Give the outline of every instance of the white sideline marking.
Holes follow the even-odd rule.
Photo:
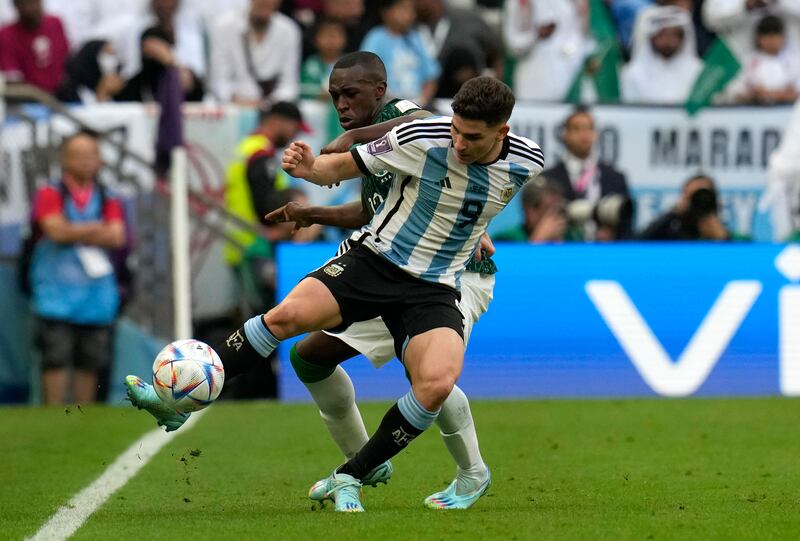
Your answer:
[[[52,517],[29,539],[33,541],[59,541],[66,540],[78,530],[81,526],[111,495],[122,487],[168,443],[176,436],[191,428],[207,410],[203,410],[193,413],[183,426],[177,431],[166,433],[160,428],[149,431],[131,445],[93,482],[71,498],[67,504],[60,507]]]

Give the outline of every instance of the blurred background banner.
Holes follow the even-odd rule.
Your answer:
[[[20,225],[28,220],[28,195],[25,188],[27,180],[33,183],[49,180],[46,175],[31,163],[33,142],[37,140],[40,146],[46,145],[50,129],[65,136],[75,130],[74,125],[63,118],[50,114],[45,107],[31,105],[24,108],[35,124],[12,119],[1,125],[3,135],[0,139],[0,212],[0,255],[15,255],[18,249]],[[183,108],[192,182],[194,186],[217,198],[222,198],[225,170],[242,138],[253,131],[259,119],[255,110],[231,106],[215,106],[200,104],[186,104]],[[70,109],[81,121],[103,132],[112,132],[111,137],[124,143],[129,150],[149,160],[153,159],[158,111],[157,106],[138,103],[79,105]],[[328,133],[328,104],[308,100],[301,107],[312,132],[304,135],[304,139],[317,150],[330,140]],[[312,204],[339,204],[358,197],[358,187],[353,183],[332,190],[303,183],[303,188],[307,193]],[[123,166],[126,173],[135,175],[142,185],[152,187],[153,176],[150,170],[129,160]],[[113,162],[115,158],[104,153],[104,160]]]
[[[636,203],[635,228],[642,228],[675,203],[684,180],[699,172],[724,180],[719,187],[723,219],[735,233],[766,241],[776,240],[769,211],[759,214],[757,207],[766,185],[768,156],[778,145],[790,108],[720,107],[704,110],[692,118],[680,107],[599,106],[593,108],[598,124],[598,147],[601,159],[614,165],[625,174]],[[233,106],[215,106],[193,104],[184,106],[192,183],[221,198],[221,178],[238,142],[254,128],[258,118],[254,111]],[[16,252],[19,225],[28,215],[24,186],[26,150],[30,148],[33,135],[29,124],[17,123],[3,125],[4,136],[0,140],[0,162],[8,173],[0,178],[0,254],[12,254]],[[133,152],[152,158],[157,110],[153,105],[133,104],[100,104],[73,108],[74,112],[85,122],[102,130],[115,130]],[[515,133],[529,137],[542,147],[548,164],[553,165],[564,149],[560,140],[561,124],[571,109],[572,105],[519,103],[510,122]],[[327,104],[306,100],[302,105],[304,116],[312,131],[303,138],[317,150],[330,139]],[[344,183],[340,188],[330,189],[299,182],[314,205],[339,204],[358,198],[357,183]],[[490,232],[500,231],[520,222],[521,216],[519,204],[511,204],[491,225]],[[68,124],[61,119],[48,117],[42,108],[39,123],[65,133],[69,132]],[[149,172],[136,169],[135,173],[141,178],[153,177]],[[440,102],[439,109],[449,111],[448,102]],[[39,129],[39,136],[46,135],[46,129]]]
[[[459,383],[471,397],[580,397],[794,395],[800,393],[800,343],[797,339],[800,317],[800,250],[797,245],[743,244],[645,244],[624,243],[607,245],[524,246],[499,243],[496,259],[499,268],[494,299],[487,314],[476,324],[466,354],[465,368]],[[396,361],[377,371],[361,356],[346,363],[361,399],[391,399],[407,388],[400,363]],[[279,296],[284,296],[315,264],[335,254],[336,245],[283,246],[278,253]],[[309,400],[308,393],[294,375],[288,359],[289,343],[281,348],[280,396],[286,400]]]
[[[604,106],[598,105],[592,109],[597,122],[598,148],[602,160],[614,165],[627,176],[629,188],[636,201],[635,229],[643,227],[674,204],[678,197],[681,184],[691,176],[701,172],[713,178],[724,179],[719,188],[724,221],[736,232],[760,240],[774,240],[770,215],[758,215],[756,207],[766,185],[768,156],[778,147],[790,107],[763,108],[747,107],[720,107],[704,110],[692,118],[682,108],[666,107]],[[571,112],[571,105],[535,104],[522,103],[517,105],[511,120],[512,130],[537,142],[543,149],[547,165],[551,167],[564,148],[560,140],[563,119]],[[498,231],[508,224],[518,223],[518,207],[513,205],[491,224]]]

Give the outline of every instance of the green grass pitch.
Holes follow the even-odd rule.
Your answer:
[[[788,399],[473,402],[474,412],[485,459],[492,469],[494,484],[471,511],[436,512],[421,507],[422,498],[450,482],[454,468],[435,430],[426,433],[395,459],[395,475],[388,486],[364,489],[364,515],[338,515],[330,507],[315,510],[305,493],[312,482],[330,472],[341,461],[312,406],[268,403],[217,403],[196,426],[167,445],[146,467],[92,516],[73,539],[282,539],[627,539],[800,539],[800,401]],[[56,508],[97,477],[116,456],[153,425],[148,415],[130,408],[86,407],[79,409],[0,408],[0,539],[22,539],[34,533]],[[364,404],[363,409],[368,427],[375,427],[388,404]]]

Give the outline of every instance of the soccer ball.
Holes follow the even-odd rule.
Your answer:
[[[217,398],[224,384],[224,368],[218,355],[211,347],[201,341],[191,339],[175,341],[169,344],[160,351],[153,364],[153,385],[156,392],[163,402],[180,412],[191,412],[205,408]]]

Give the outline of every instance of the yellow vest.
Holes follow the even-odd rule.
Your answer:
[[[256,225],[261,222],[256,214],[249,184],[247,180],[247,164],[252,155],[261,150],[270,150],[274,147],[265,135],[255,134],[243,139],[236,149],[236,158],[228,167],[226,172],[225,195],[225,208],[232,214],[251,224]],[[228,234],[246,250],[255,244],[260,237],[249,231],[230,225],[227,230]],[[244,253],[233,244],[227,243],[225,247],[225,261],[234,266],[241,263]],[[275,179],[275,191],[283,190],[288,187],[289,180],[284,171],[279,170]]]

